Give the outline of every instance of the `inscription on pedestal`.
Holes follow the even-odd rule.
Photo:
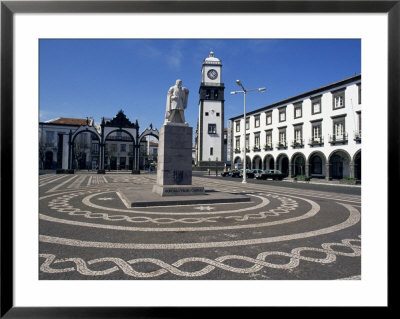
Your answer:
[[[199,195],[203,195],[205,194],[204,187],[194,186],[171,186],[155,185],[154,184],[152,192],[163,196],[184,196]]]
[[[163,191],[166,193],[173,193],[177,195],[178,195],[182,193],[196,193],[200,192],[204,193],[204,188],[200,187],[196,188],[197,187],[192,187],[190,188],[167,188]]]

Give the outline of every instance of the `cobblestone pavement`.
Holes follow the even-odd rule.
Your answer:
[[[291,187],[283,187],[278,183],[252,183],[244,184],[228,179],[193,176],[193,184],[214,191],[244,194],[251,198],[251,202],[237,203],[190,205],[138,208],[128,208],[120,198],[120,190],[126,187],[141,189],[155,184],[156,175],[104,174],[84,174],[66,175],[46,174],[39,177],[39,222],[39,279],[91,279],[101,280],[144,279],[163,280],[190,279],[247,280],[254,279],[293,280],[298,279],[327,280],[348,279],[361,280],[361,195],[323,191],[297,188],[295,184]]]

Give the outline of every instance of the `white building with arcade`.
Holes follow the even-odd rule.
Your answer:
[[[243,114],[230,118],[228,122],[229,133],[228,148],[230,153],[227,157],[232,159],[232,167],[241,167],[246,154],[246,168],[257,169],[278,169],[289,177],[304,175],[311,178],[319,178],[328,180],[350,178],[361,180],[361,115],[362,111],[361,90],[361,75],[356,75],[260,108],[247,113],[245,123]]]

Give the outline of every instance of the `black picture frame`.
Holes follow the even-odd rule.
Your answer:
[[[389,212],[396,209],[395,194],[396,185],[399,177],[399,135],[400,125],[398,125],[400,104],[400,49],[400,0],[392,1],[370,1],[366,0],[352,1],[284,1],[280,0],[270,1],[197,1],[192,1],[1,1],[1,134],[1,273],[1,303],[0,314],[1,318],[144,318],[165,318],[187,317],[204,314],[216,316],[226,314],[226,309],[222,308],[213,309],[203,308],[195,311],[189,307],[178,308],[172,307],[163,308],[125,307],[121,308],[107,307],[56,307],[35,307],[31,308],[14,307],[13,270],[13,127],[14,120],[13,115],[13,18],[15,13],[109,13],[130,12],[140,13],[213,12],[217,13],[230,12],[302,13],[388,13],[388,19],[388,129],[388,191],[388,218],[390,218]],[[235,309],[235,314],[248,313],[249,309],[242,309],[238,313]],[[291,308],[297,315],[301,315],[298,309]],[[390,297],[388,303],[390,309]]]

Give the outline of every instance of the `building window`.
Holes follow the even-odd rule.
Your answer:
[[[286,130],[280,130],[279,133],[279,144],[283,145],[284,147],[286,144]]]
[[[99,151],[99,144],[97,143],[92,143],[92,153],[98,153]]]
[[[355,132],[354,133],[354,140],[358,142],[361,142],[361,113],[360,111],[355,113],[357,113],[357,128]]]
[[[205,116],[209,116],[209,112],[205,112]]]
[[[295,105],[294,108],[294,117],[295,119],[303,117],[302,116],[302,105]]]
[[[272,112],[268,112],[267,114],[266,112],[266,125],[271,125],[272,123]]]
[[[255,133],[254,138],[254,148],[256,149],[260,149],[260,133]]]
[[[213,154],[213,147],[210,147],[210,156],[214,155]]]
[[[260,115],[256,115],[254,118],[255,123],[254,124],[256,128],[259,127],[260,127]]]
[[[219,117],[220,115],[219,111],[218,113],[217,111],[216,116]]]
[[[358,84],[358,104],[361,104],[361,84],[362,83]]]
[[[319,143],[321,141],[322,131],[322,127],[321,123],[317,123],[319,124],[313,124],[312,129],[312,140]]]
[[[312,115],[321,113],[321,100],[314,100],[316,101],[312,101]]]
[[[301,145],[302,141],[302,128],[301,126],[299,127],[295,127],[294,132],[295,141],[296,143],[300,143]]]
[[[267,132],[266,135],[266,148],[271,149],[272,147],[272,134],[271,132]]]
[[[235,122],[236,124],[235,123],[236,127],[236,132],[240,132],[240,121]]]
[[[245,129],[248,130],[249,128],[249,119],[247,118],[246,120]]]
[[[249,134],[246,134],[245,143],[246,150],[250,149],[249,148]]]
[[[240,121],[236,121],[238,122],[235,122],[236,132],[240,132]]]
[[[345,95],[344,91],[340,91],[342,92],[337,92],[333,94],[333,107],[334,111],[336,109],[344,108],[345,106]]]
[[[46,143],[53,143],[54,141],[54,132],[52,131],[46,131]]]
[[[279,110],[279,122],[283,122],[286,121],[286,109],[281,109],[283,110]]]
[[[335,119],[334,118],[333,125],[333,141],[345,141],[346,136],[345,129],[345,118],[343,117]]]
[[[238,152],[240,151],[240,137],[235,137],[235,151]]]
[[[216,134],[216,124],[208,124],[208,133],[211,134]]]
[[[120,152],[126,152],[126,144],[120,144]]]

